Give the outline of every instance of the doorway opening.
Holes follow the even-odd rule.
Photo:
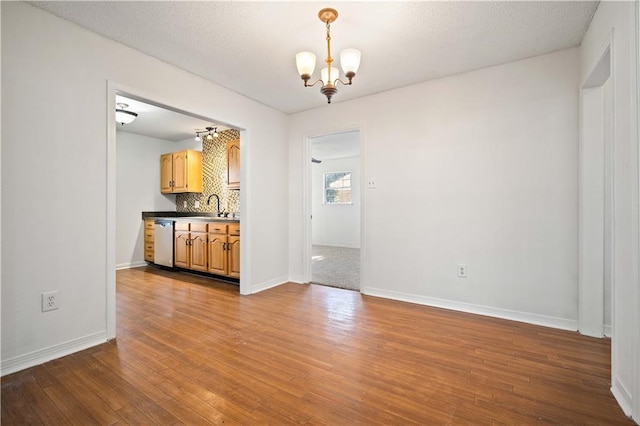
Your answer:
[[[117,124],[113,113],[108,113],[107,146],[107,312],[106,318],[107,339],[116,338],[116,270],[145,265],[144,229],[141,215],[142,211],[191,211],[195,207],[196,193],[188,196],[160,194],[160,154],[188,149],[204,151],[204,142],[195,140],[196,131],[213,124],[218,126],[217,131],[221,136],[232,131],[247,147],[246,130],[213,119],[152,100],[150,96],[137,94],[134,89],[119,87],[110,81],[108,85],[107,111],[115,111],[117,102],[128,103],[131,111],[139,113],[137,119],[131,124]],[[222,207],[239,213],[246,198],[235,194]],[[176,118],[188,127],[183,130],[182,136],[170,133],[173,129],[168,123]],[[246,269],[246,247],[240,246],[240,276]],[[248,294],[248,282],[243,278],[239,283],[240,294]],[[152,116],[152,110],[157,114],[154,122],[143,123],[145,115]],[[209,197],[206,182],[203,182],[203,193],[197,196]],[[247,175],[242,163],[240,169],[241,178]],[[200,203],[200,209],[207,209],[206,201]],[[123,132],[117,128],[131,126]],[[161,135],[164,130],[166,137]]]
[[[361,181],[360,132],[356,130],[309,138],[311,173],[310,181],[311,213],[311,271],[310,282],[345,289],[360,291],[361,259]]]

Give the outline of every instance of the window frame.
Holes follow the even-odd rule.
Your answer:
[[[323,174],[323,204],[328,205],[352,205],[353,203],[352,199],[353,189],[352,180],[353,172],[348,170],[347,171],[325,172]],[[339,190],[337,191],[348,189],[350,194],[350,201],[346,202],[329,202],[327,196],[327,189]],[[346,175],[341,178],[335,180],[342,180],[347,174],[349,177],[349,186],[340,188],[328,188],[327,183],[327,175],[339,175],[341,174]]]

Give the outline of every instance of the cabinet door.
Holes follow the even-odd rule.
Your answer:
[[[240,189],[240,149],[239,140],[236,140],[227,142],[226,152],[227,154],[227,185],[229,189]]]
[[[160,185],[161,193],[171,193],[173,190],[173,155],[171,153],[167,154],[161,155],[160,160]]]
[[[208,272],[221,275],[227,275],[227,253],[225,250],[227,239],[227,235],[209,234],[208,237]]]
[[[229,264],[228,275],[232,277],[240,278],[240,238],[235,236],[229,236],[228,239],[229,252],[228,250]]]
[[[187,172],[187,151],[181,151],[173,153],[173,178],[174,182],[173,187],[173,192],[186,192],[188,179]]]
[[[207,233],[191,232],[190,255],[191,264],[190,267],[191,269],[205,272],[207,271]]]
[[[189,232],[175,232],[174,245],[174,266],[184,268],[189,268]]]

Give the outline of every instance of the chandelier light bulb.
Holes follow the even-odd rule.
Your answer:
[[[303,51],[296,54],[296,63],[298,71],[301,77],[308,76],[308,79],[313,74],[315,67],[316,59],[316,55],[311,52]]]
[[[326,67],[321,70],[321,79],[323,83],[323,85],[331,85],[335,86],[337,80],[339,80],[339,69],[335,67],[331,67],[331,74],[329,78],[329,71],[328,67]],[[331,81],[328,81],[330,77]]]
[[[360,64],[361,52],[356,49],[350,48],[342,51],[340,55],[340,63],[344,73],[348,78],[350,73],[356,74]]]
[[[196,141],[200,142],[201,140],[201,139],[198,133],[196,133],[195,140]]]

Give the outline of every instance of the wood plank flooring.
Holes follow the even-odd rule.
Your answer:
[[[610,341],[552,329],[365,296],[360,293],[323,286],[288,284],[251,296],[239,296],[237,287],[200,277],[145,268],[117,271],[117,340],[2,378],[1,415],[2,425],[119,424],[328,424],[333,425],[376,424],[634,424],[623,415],[610,392]]]

